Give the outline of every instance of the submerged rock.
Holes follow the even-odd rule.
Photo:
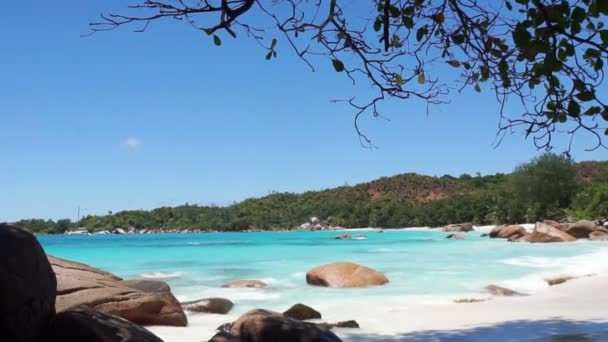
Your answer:
[[[178,302],[171,292],[169,286],[164,282],[148,280],[125,281],[110,273],[79,263],[49,256],[49,260],[57,278],[58,286],[57,292],[56,307],[57,312],[62,312],[73,306],[84,304],[89,306],[100,312],[115,315],[141,325],[154,325],[187,326],[187,318]]]
[[[334,237],[334,239],[339,240],[343,240],[352,239],[352,236],[350,234],[346,233],[347,234],[342,234],[344,235]]]
[[[545,280],[549,286],[552,286],[562,284],[570,280],[575,279],[575,277],[571,276],[560,276],[562,277],[557,277],[545,279]]]
[[[228,283],[223,284],[221,287],[226,288],[266,288],[267,284],[259,280],[236,280]]]
[[[233,302],[227,299],[223,298],[208,298],[195,301],[181,303],[183,309],[188,311],[202,313],[227,314],[234,306]]]
[[[56,278],[41,246],[34,235],[27,230],[8,224],[0,224],[0,341],[11,341],[28,342],[38,341],[42,332],[47,326],[50,320],[55,315]]]
[[[389,282],[388,278],[382,273],[367,267],[353,263],[347,262],[337,262],[316,267],[307,272],[306,277],[307,283],[313,285],[340,288],[365,287],[385,284]]]
[[[84,305],[80,305],[60,313],[52,319],[47,332],[46,341],[69,342],[73,341],[92,342],[162,342],[162,340],[149,331],[138,325],[124,319],[111,315],[98,312]]]
[[[460,224],[450,224],[446,226],[443,227],[443,231],[450,232],[466,232],[473,231],[474,229],[472,224],[470,223],[462,223]]]
[[[221,336],[216,335],[211,340],[215,342],[226,341],[269,342],[273,341],[306,342],[340,342],[341,340],[327,328],[316,324],[296,320],[275,312],[264,310],[253,310],[244,314],[236,321],[232,325],[229,333]]]
[[[284,316],[299,320],[320,319],[322,318],[321,313],[306,305],[299,303],[294,305],[287,310],[283,314]]]
[[[461,240],[465,239],[465,236],[462,234],[450,234],[446,236],[446,240],[447,239]]]
[[[484,292],[486,292],[492,295],[499,296],[523,296],[524,294],[518,292],[510,289],[491,284],[492,285],[489,285],[484,288]]]
[[[338,328],[360,328],[359,324],[354,320],[349,320],[347,321],[338,322],[331,324],[330,325],[330,326]]]

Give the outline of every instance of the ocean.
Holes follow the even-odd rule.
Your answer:
[[[85,263],[128,279],[133,278],[161,279],[167,282],[178,299],[184,301],[213,297],[225,297],[235,302],[235,314],[255,308],[263,308],[281,311],[296,303],[304,303],[313,307],[329,307],[328,303],[338,304],[343,301],[385,299],[432,303],[479,295],[482,288],[489,284],[496,284],[526,293],[533,293],[547,287],[545,278],[566,275],[578,276],[608,272],[608,248],[605,243],[586,241],[546,244],[510,243],[502,239],[481,238],[479,232],[466,233],[466,240],[447,240],[443,231],[424,229],[386,230],[381,234],[374,230],[351,231],[351,235],[366,234],[366,240],[336,240],[332,238],[345,232],[288,232],[169,234],[150,235],[40,236],[40,241],[48,254]],[[385,273],[391,282],[387,285],[362,289],[333,289],[306,285],[305,273],[315,266],[338,261],[349,261],[362,264]],[[270,285],[265,289],[234,289],[220,288],[223,283],[239,279],[259,279]]]

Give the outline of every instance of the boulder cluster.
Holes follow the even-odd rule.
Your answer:
[[[39,342],[64,342],[77,341],[98,342],[115,341],[162,342],[162,340],[143,327],[145,325],[187,326],[188,322],[184,310],[195,313],[227,314],[234,305],[231,301],[223,298],[210,298],[184,303],[179,303],[165,282],[150,280],[126,280],[109,273],[84,264],[47,255],[33,234],[27,230],[8,224],[0,224],[0,332],[0,341]],[[211,341],[285,341],[328,342],[341,340],[329,329],[336,328],[358,328],[356,321],[347,321],[329,324],[304,322],[313,319],[322,319],[319,312],[303,304],[296,304],[283,313],[279,313],[263,310],[253,310],[241,316],[236,322],[224,324]],[[388,283],[388,279],[381,273],[365,266],[346,262],[341,262],[320,266],[309,271],[306,276],[307,282],[312,285],[342,288],[375,286]],[[266,288],[267,284],[258,280],[235,280],[222,286],[231,288],[240,287]]]
[[[534,230],[530,233],[522,226],[516,225],[509,225],[497,226],[489,233],[489,237],[494,238],[503,238],[513,242],[547,243],[554,242],[570,242],[579,239],[584,239],[608,241],[608,228],[597,224],[594,222],[585,220],[574,223],[560,223],[553,221],[547,220],[535,224]]]
[[[27,230],[8,224],[0,224],[0,319],[0,341],[38,342],[81,341],[93,342],[112,341],[131,341],[156,342],[163,341],[136,323],[153,324],[185,325],[187,321],[180,306],[165,285],[145,283],[130,283],[108,273],[80,264],[47,256],[34,235]]]
[[[311,231],[323,231],[340,230],[344,229],[343,227],[330,225],[328,221],[322,220],[316,217],[311,217],[308,222],[306,222],[297,227],[296,230]]]

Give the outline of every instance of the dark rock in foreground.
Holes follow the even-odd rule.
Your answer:
[[[170,291],[169,286],[163,282],[147,280],[124,281],[120,278],[110,273],[79,263],[49,256],[49,260],[57,277],[58,284],[56,304],[57,313],[78,305],[87,305],[100,312],[115,315],[141,325],[154,325],[187,326],[187,319],[179,303]]]
[[[294,305],[287,310],[283,314],[284,316],[299,320],[320,319],[322,318],[321,313],[306,305],[299,303]]]
[[[220,336],[216,335],[211,341],[217,342],[222,341],[272,342],[275,341],[306,342],[337,342],[341,341],[337,336],[328,329],[322,326],[315,324],[301,321],[286,317],[279,313],[265,310],[253,310],[244,314],[236,321],[232,325],[229,334],[224,334]]]
[[[181,304],[183,309],[188,311],[202,313],[227,314],[234,306],[233,302],[227,299],[223,298],[206,298],[208,299],[196,300],[198,301],[185,302]]]
[[[56,315],[51,321],[47,334],[46,341],[53,342],[162,342],[162,340],[144,328],[124,319],[111,315],[98,312],[86,306],[82,305],[67,310]]]
[[[7,224],[0,224],[0,341],[17,341],[21,342],[38,341],[49,322],[55,313],[56,278],[42,248],[33,234],[27,230]]]

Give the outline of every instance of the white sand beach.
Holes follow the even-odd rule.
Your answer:
[[[608,340],[608,274],[574,279],[562,284],[547,288],[530,296],[514,297],[493,297],[483,294],[467,298],[488,298],[487,301],[472,303],[454,303],[455,298],[425,304],[413,303],[400,299],[343,301],[317,306],[316,309],[323,313],[325,320],[330,322],[351,319],[356,319],[362,329],[337,329],[336,333],[345,341],[437,341],[527,341],[549,336],[559,335],[565,341],[590,338],[594,341]],[[234,320],[239,313],[228,315],[210,315],[202,314],[189,316],[190,324],[187,328],[157,327],[148,328],[167,342],[185,342],[204,341],[210,338],[220,324]]]

